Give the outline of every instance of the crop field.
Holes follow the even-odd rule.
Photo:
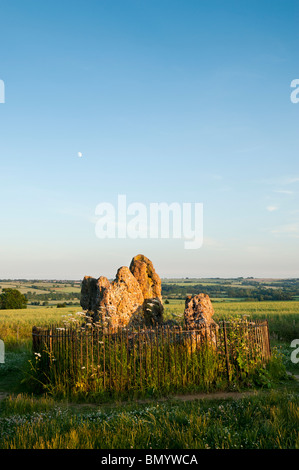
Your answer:
[[[299,301],[252,302],[238,301],[236,299],[229,301],[221,301],[218,299],[213,301],[213,305],[215,312],[214,320],[235,317],[245,317],[255,319],[268,319],[270,331],[273,339],[279,339],[290,340],[299,337]],[[81,311],[80,306],[68,306],[64,308],[55,308],[38,306],[17,310],[0,310],[0,336],[8,344],[17,340],[21,342],[31,340],[31,334],[32,326],[44,326],[54,323],[62,323],[68,316]],[[174,319],[178,321],[183,321],[183,315],[185,302],[182,300],[170,299],[168,304],[164,305],[166,319]]]
[[[269,327],[272,338],[290,340],[299,337],[299,301],[275,301],[253,302],[239,301],[235,299],[230,301],[213,300],[213,305],[215,313],[214,318],[216,322],[219,319],[227,319],[233,317],[244,317],[254,319],[267,319],[269,322]],[[170,318],[182,319],[184,310],[184,300],[171,300],[165,306],[166,316]]]

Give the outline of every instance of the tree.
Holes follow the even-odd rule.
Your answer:
[[[0,309],[23,309],[27,308],[27,300],[26,296],[16,289],[9,288],[5,288],[0,295]]]

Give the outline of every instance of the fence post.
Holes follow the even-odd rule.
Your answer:
[[[223,324],[224,340],[225,353],[226,359],[226,366],[227,372],[228,382],[230,382],[230,370],[229,357],[227,341],[227,337],[225,321],[223,321]]]
[[[165,328],[161,327],[161,335],[162,353],[162,362],[163,368],[162,379],[162,383],[165,384],[165,342],[164,333],[164,329]]]
[[[154,375],[154,371],[153,354],[153,346],[152,333],[154,333],[153,328],[154,327],[151,327],[150,332],[150,349],[151,371],[151,379],[153,380]]]
[[[109,387],[111,391],[112,385],[111,362],[111,328],[109,324],[108,329],[108,345],[109,363]]]
[[[169,324],[167,327],[167,374],[169,377],[169,374],[171,371],[170,352],[170,339],[169,328]]]
[[[103,388],[105,392],[106,390],[106,352],[105,347],[106,349],[105,340],[106,342],[105,334],[105,330],[103,327],[102,334],[102,351],[103,369]]]
[[[130,356],[129,351],[130,351],[129,346],[129,332],[127,327],[126,332],[126,350],[127,356],[126,375],[126,385],[129,390],[130,386],[130,382],[131,370]]]
[[[267,331],[268,341],[269,355],[269,359],[271,356],[271,352],[270,337],[269,324],[268,319],[266,320],[267,324]]]
[[[141,336],[140,325],[138,328],[138,332],[139,354],[139,365],[140,381],[140,385],[141,391],[143,390],[142,375],[143,371],[142,370],[142,355]]]
[[[145,378],[145,384],[146,384],[148,376],[148,366],[147,361],[148,363],[147,354],[147,341],[148,337],[146,332],[144,331],[142,332],[143,336],[144,354],[144,360]]]
[[[134,386],[136,386],[136,370],[135,353],[135,333],[136,332],[132,331],[132,341],[133,357],[134,379]]]
[[[172,334],[173,347],[174,353],[174,382],[176,386],[178,384],[177,373],[177,357],[176,352],[177,348],[176,347],[176,333],[175,329],[173,329]]]
[[[264,348],[265,357],[268,361],[270,359],[271,355],[270,341],[269,328],[268,320],[266,319],[264,322],[263,327],[263,331],[262,329],[263,334]]]
[[[85,339],[86,355],[86,368],[87,376],[88,378],[89,366],[89,355],[88,338],[88,331],[89,330],[85,329]]]
[[[94,334],[95,330],[94,326],[92,326],[91,331],[91,372],[93,375],[94,371]]]
[[[116,390],[118,385],[117,380],[118,375],[117,370],[117,335],[118,329],[114,327],[113,331],[114,337],[114,374],[114,379],[113,384],[114,382],[114,387]]]
[[[52,361],[52,347],[53,349],[52,340],[52,328],[50,328],[49,330],[48,328],[49,342],[49,350],[51,359]]]
[[[157,323],[155,328],[156,330],[156,345],[157,363],[157,382],[159,388],[160,382],[160,373],[159,366],[160,368],[159,353],[159,330],[157,325]]]
[[[179,347],[180,357],[181,375],[182,386],[184,386],[184,382],[183,365],[183,350],[182,352],[183,338],[182,328],[180,325],[180,342]]]
[[[122,387],[123,381],[122,377],[123,373],[123,336],[122,329],[120,330],[118,326],[118,340],[120,340],[120,391],[122,391]]]

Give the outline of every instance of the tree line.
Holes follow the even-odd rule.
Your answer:
[[[162,294],[164,297],[185,299],[187,295],[195,295],[199,293],[203,293],[207,294],[211,297],[218,298],[222,297],[246,299],[247,300],[256,300],[260,301],[267,300],[292,300],[294,294],[285,291],[281,289],[268,288],[263,286],[250,288],[239,287],[235,287],[224,285],[204,285],[200,284],[184,286],[173,284],[162,284]]]

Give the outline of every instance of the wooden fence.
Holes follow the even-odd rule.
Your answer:
[[[125,328],[114,330],[110,328],[104,329],[95,326],[71,327],[64,328],[54,325],[46,329],[37,327],[33,327],[33,349],[40,367],[48,377],[67,383],[72,388],[84,383],[88,389],[114,390],[123,391],[137,388],[141,390],[152,388],[157,389],[171,387],[178,388],[190,385],[197,385],[215,382],[216,378],[222,375],[229,381],[248,373],[258,364],[267,362],[271,355],[268,325],[267,321],[220,321],[218,324],[196,330],[159,326],[144,330],[140,329],[133,331]]]

